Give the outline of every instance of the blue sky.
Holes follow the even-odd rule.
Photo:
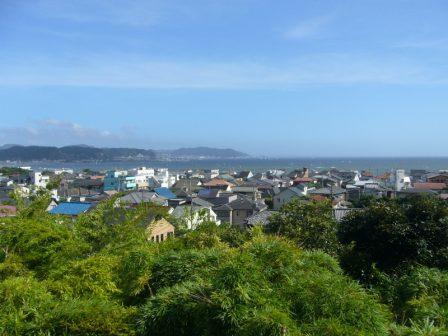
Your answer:
[[[448,3],[444,0],[342,0],[338,1],[210,0],[0,0],[0,143],[62,145],[83,143],[100,146],[130,146],[161,149],[201,145],[234,148],[255,155],[280,156],[448,156]]]

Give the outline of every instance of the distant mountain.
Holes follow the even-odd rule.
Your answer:
[[[0,161],[64,161],[68,162],[85,161],[122,161],[145,160],[157,158],[154,151],[141,149],[129,148],[97,148],[84,145],[78,146],[53,147],[45,146],[24,146],[14,145],[12,146],[3,146],[0,150]]]
[[[194,148],[182,148],[175,150],[170,153],[173,157],[184,158],[214,158],[225,159],[242,158],[246,158],[250,156],[245,153],[240,152],[233,149],[223,149],[204,147],[196,147]]]
[[[19,146],[21,145],[13,144],[5,144],[1,146],[0,145],[0,150],[5,149],[7,149],[15,146]]]

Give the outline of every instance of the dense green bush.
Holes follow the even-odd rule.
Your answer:
[[[356,283],[345,276],[332,258],[320,252],[304,253],[289,242],[276,238],[259,235],[237,249],[211,247],[198,251],[168,253],[167,257],[163,256],[160,271],[164,276],[157,281],[162,286],[140,310],[139,320],[139,332],[146,335],[321,335],[328,320],[327,335],[357,335],[361,332],[365,335],[388,335],[389,312]]]
[[[337,223],[333,217],[331,202],[320,202],[294,199],[294,200],[283,206],[281,210],[272,216],[267,230],[271,233],[284,236],[294,241],[301,247],[305,249],[318,250],[322,250],[335,256],[339,253],[340,247],[337,235],[338,227]]]
[[[438,198],[424,196],[422,197],[414,197],[402,200],[382,200],[372,203],[364,210],[350,213],[342,222],[338,233],[341,243],[351,248],[345,249],[341,259],[344,269],[357,278],[366,281],[371,275],[373,265],[383,271],[394,273],[397,269],[417,264],[445,269],[448,267],[448,207],[446,202]]]
[[[272,235],[263,234],[260,229],[243,232],[225,225],[218,227],[211,223],[205,223],[196,230],[158,244],[147,241],[145,227],[155,218],[168,215],[165,209],[152,205],[144,205],[134,209],[117,208],[115,200],[101,204],[93,211],[75,219],[49,215],[44,211],[48,201],[41,194],[32,204],[23,207],[17,217],[0,219],[0,335],[314,335],[387,335],[396,336],[419,335],[447,335],[448,303],[448,274],[444,270],[444,226],[446,219],[446,205],[431,199],[414,200],[406,202],[372,202],[363,214],[354,214],[343,223],[340,233],[346,246],[342,249],[336,239],[335,224],[328,216],[328,204],[311,203],[305,206],[294,203],[284,208],[276,219],[277,231]],[[344,273],[353,270],[369,270],[369,282],[363,282],[367,289]],[[397,244],[400,251],[390,251],[392,262],[378,248],[392,248]],[[420,254],[405,253],[417,240]],[[323,251],[341,255],[344,271],[339,265],[339,260]],[[390,239],[379,246],[368,246],[383,238]],[[418,263],[439,268],[418,267]],[[366,232],[373,235],[359,239]],[[347,229],[350,222],[356,226]]]

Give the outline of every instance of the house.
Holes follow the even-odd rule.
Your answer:
[[[237,174],[236,174],[235,178],[238,179],[244,180],[246,181],[254,176],[254,174],[250,171],[242,171]]]
[[[302,184],[306,184],[313,183],[316,181],[312,178],[306,177],[298,177],[293,180],[293,186],[296,186]]]
[[[260,226],[265,227],[270,224],[270,219],[274,213],[274,212],[265,210],[267,211],[258,212],[251,216],[246,219],[246,225],[249,229],[256,226]]]
[[[425,178],[430,172],[426,170],[418,169],[411,169],[410,174],[411,178],[413,182],[424,182]]]
[[[216,177],[216,178],[230,182],[234,182],[235,180],[235,178],[229,174],[227,173],[223,173],[225,174],[221,174]]]
[[[309,176],[309,170],[308,168],[304,168],[302,169],[296,169],[289,173],[288,176],[290,179],[294,180],[300,178],[308,178]]]
[[[362,209],[355,208],[339,207],[334,207],[332,211],[333,213],[333,217],[336,221],[340,222],[341,221],[349,214],[355,211],[362,211]]]
[[[201,189],[202,184],[201,180],[197,178],[183,178],[185,179],[180,179],[173,185],[172,189],[176,191],[181,190],[188,192],[196,192]]]
[[[88,212],[93,207],[93,203],[87,202],[62,202],[48,212],[51,214],[57,215],[76,216]]]
[[[169,222],[166,219],[162,218],[163,219],[156,220],[151,223],[146,229],[148,240],[159,243],[171,237],[174,237],[175,229],[175,227]]]
[[[316,196],[316,195],[325,197],[325,198],[334,200],[335,201],[341,201],[345,200],[346,196],[346,189],[345,189],[338,187],[328,187],[326,188],[322,188],[309,191],[308,195],[312,196]]]
[[[370,179],[374,177],[374,174],[372,172],[365,170],[364,169],[361,173],[361,177],[363,178]]]
[[[165,187],[158,187],[160,188],[155,188],[154,191],[156,194],[158,196],[169,200],[170,199],[176,199],[177,197],[171,190]]]
[[[119,191],[123,191],[136,189],[137,185],[135,181],[135,176],[128,176],[127,171],[108,171],[104,179],[104,183],[103,190],[106,191],[114,190]]]
[[[406,176],[405,170],[399,169],[394,172],[394,173],[390,175],[390,179],[389,181],[390,185],[394,187],[395,191],[401,191],[410,188],[411,184],[411,180],[409,176]]]
[[[253,186],[237,186],[233,188],[233,193],[237,194],[241,194],[249,197],[253,199],[260,199],[261,197],[261,193],[259,192],[257,187]]]
[[[175,184],[177,180],[177,176],[170,175],[168,168],[159,168],[155,170],[155,172],[154,179],[157,180],[161,187],[168,188],[169,188]]]
[[[198,192],[198,197],[205,199],[214,198],[215,198],[219,197],[222,192],[221,190],[217,189],[203,189]]]
[[[386,183],[390,180],[391,173],[385,172],[387,173],[384,173],[380,175],[376,176],[376,180]]]
[[[248,218],[258,212],[266,210],[267,206],[263,202],[259,202],[251,200],[243,196],[239,196],[234,200],[232,202],[215,207],[213,209],[221,221],[230,223],[232,225],[240,227],[245,229],[247,217]]]
[[[376,198],[391,197],[392,193],[392,190],[384,187],[377,182],[367,183],[370,181],[359,181],[352,185],[346,185],[346,199],[349,201],[359,201],[362,196],[372,196]]]
[[[50,177],[46,175],[43,175],[42,172],[31,172],[30,174],[31,179],[31,183],[35,186],[39,188],[46,188],[46,187],[50,180]]]
[[[55,199],[51,199],[50,203],[47,208],[46,211],[48,212],[55,208],[58,204]]]
[[[304,185],[298,185],[298,186],[285,189],[284,189],[274,196],[273,201],[273,209],[277,211],[281,209],[284,205],[290,202],[294,199],[297,199],[305,197],[307,195],[309,190],[314,190],[314,188],[309,189],[308,186]]]
[[[211,206],[207,207],[192,204],[190,205],[182,205],[177,207],[172,211],[171,215],[179,220],[183,220],[185,223],[188,229],[192,230],[196,229],[199,225],[205,221],[210,221],[215,222],[218,226],[222,222],[218,219],[217,214],[213,211]]]
[[[155,202],[158,197],[157,196],[155,192],[145,191],[146,190],[143,190],[139,191],[134,191],[127,194],[123,196],[118,199],[119,203],[128,205],[135,206],[142,203],[151,202]]]
[[[229,193],[219,192],[216,197],[204,197],[200,195],[198,195],[199,198],[213,204],[214,207],[224,205],[236,200],[239,196],[237,194]]]
[[[318,185],[322,186],[323,187],[336,186],[340,186],[343,181],[341,178],[335,176],[331,176],[319,174],[320,175],[315,175],[312,177]]]
[[[58,195],[62,197],[67,197],[76,195],[77,196],[88,196],[92,195],[101,194],[103,190],[104,186],[103,181],[99,179],[94,179],[86,178],[70,180],[65,178],[62,179],[58,189]]]
[[[438,173],[434,174],[431,174],[427,175],[426,180],[427,182],[436,183],[443,183],[447,185],[448,185],[448,173]]]
[[[7,217],[12,217],[16,216],[17,212],[17,207],[10,205],[0,205],[0,218]]]
[[[215,205],[212,203],[207,201],[207,200],[197,197],[191,199],[191,204],[193,205],[197,205],[199,206],[212,208]]]
[[[340,180],[340,185],[345,185],[349,183],[355,183],[361,180],[362,179],[369,179],[373,177],[373,174],[364,171],[360,175],[358,171],[346,171],[332,170],[330,174],[330,176],[339,180]],[[364,173],[366,175],[361,175]]]
[[[149,189],[150,187],[150,179],[153,179],[155,175],[155,170],[152,168],[143,167],[139,167],[133,171],[134,175],[135,175],[135,179],[137,186],[138,189]]]
[[[426,190],[441,191],[447,189],[448,189],[448,188],[447,184],[443,183],[431,182],[418,182],[413,184],[414,189],[421,190]]]
[[[232,188],[236,185],[223,179],[216,178],[204,183],[204,187],[208,189],[218,189],[224,191],[232,191]]]
[[[202,175],[203,175],[205,179],[212,179],[218,177],[220,173],[219,169],[205,169],[204,171],[203,169]]]
[[[273,179],[277,178],[278,179],[282,179],[286,173],[286,171],[282,169],[271,169],[273,170],[268,170],[266,173],[266,177],[269,179]]]

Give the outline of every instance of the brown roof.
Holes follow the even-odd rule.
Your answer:
[[[17,209],[15,206],[7,205],[0,205],[0,217],[8,217],[15,216],[17,213]]]
[[[380,180],[387,180],[389,179],[391,174],[389,173],[385,173],[383,174],[376,177],[376,178]]]
[[[414,188],[420,190],[442,190],[447,188],[447,185],[444,183],[435,183],[425,182],[423,183],[414,183]]]
[[[203,185],[206,187],[223,186],[231,186],[231,187],[235,186],[235,185],[225,180],[221,179],[213,179]]]
[[[301,177],[294,179],[294,183],[308,183],[313,182],[313,179],[311,178],[304,177]]]
[[[367,177],[372,177],[374,176],[372,172],[368,171],[362,171],[361,174],[362,176]]]
[[[312,195],[311,198],[312,200],[320,202],[323,201],[327,201],[328,199],[327,197],[320,195]]]

